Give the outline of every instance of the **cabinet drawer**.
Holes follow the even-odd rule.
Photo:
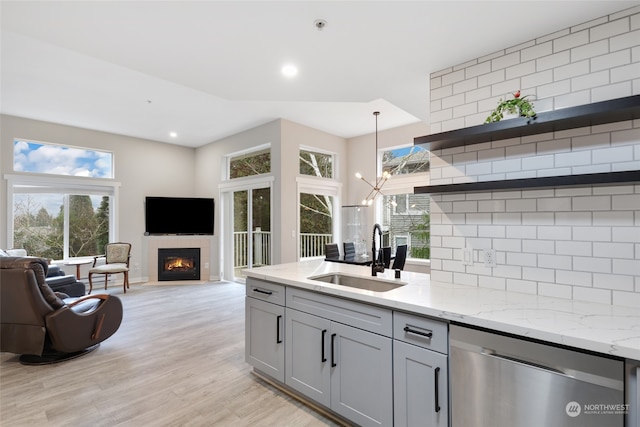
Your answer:
[[[393,335],[394,339],[409,343],[445,354],[448,354],[448,327],[447,323],[419,316],[394,311],[393,316]]]
[[[392,326],[393,320],[391,310],[352,301],[312,292],[300,289],[289,287],[286,293],[286,306],[301,311],[341,323],[389,337],[392,337]]]
[[[246,295],[258,299],[264,300],[276,304],[285,306],[285,286],[283,285],[270,282],[259,279],[248,277],[246,280]]]

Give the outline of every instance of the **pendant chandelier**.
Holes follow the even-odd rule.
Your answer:
[[[366,183],[371,187],[371,190],[367,196],[362,201],[362,205],[368,206],[372,205],[376,197],[380,194],[385,195],[380,191],[386,182],[391,176],[390,172],[384,171],[381,177],[376,176],[376,178],[371,182],[368,181],[358,172],[355,174],[356,178],[360,179]],[[372,114],[375,116],[375,166],[374,171],[376,171],[378,166],[377,158],[378,154],[378,117],[380,114],[380,112],[376,111]]]

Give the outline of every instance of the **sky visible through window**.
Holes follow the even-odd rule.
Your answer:
[[[14,140],[14,171],[83,177],[100,178],[113,178],[113,154],[109,152],[67,147],[50,144],[39,143],[21,140]]]

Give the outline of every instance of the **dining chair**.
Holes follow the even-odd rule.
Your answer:
[[[343,244],[344,254],[344,258],[347,259],[351,259],[355,258],[356,254],[355,243],[353,242],[344,242]]]
[[[396,249],[396,252],[392,268],[393,269],[403,270],[405,263],[407,255],[407,245],[398,245]]]
[[[328,243],[330,244],[325,244],[325,258],[332,259],[339,259],[340,255],[339,248],[337,243]]]

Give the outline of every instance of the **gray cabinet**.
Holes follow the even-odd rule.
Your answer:
[[[276,304],[284,301],[284,286],[249,278],[247,282],[247,294],[245,308],[245,361],[258,370],[284,383],[284,364],[285,356],[284,333],[284,306]]]
[[[344,300],[297,289],[288,288],[287,292],[286,329],[286,351],[285,384],[357,424],[363,426],[393,425],[392,338],[342,323],[348,319],[353,324],[370,329],[388,331],[390,336],[392,322],[391,311],[351,301]]]
[[[331,359],[330,350],[331,322],[323,318],[287,308],[286,313],[286,346],[285,381],[287,385],[315,401],[327,407],[331,406],[330,393],[330,377]]]
[[[446,323],[404,313],[394,312],[394,339],[393,346],[394,368],[394,426],[408,426],[441,427],[448,426],[449,416],[448,391],[448,330]]]

